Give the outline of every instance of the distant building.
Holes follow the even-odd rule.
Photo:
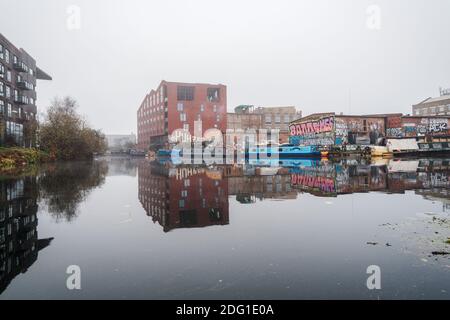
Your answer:
[[[288,141],[289,135],[289,123],[297,119],[301,118],[301,111],[297,111],[294,106],[264,107],[255,107],[252,105],[242,105],[235,108],[235,113],[227,113],[227,128],[236,130],[239,129],[245,130],[246,129],[268,129],[266,130],[275,129],[279,129],[279,142],[284,143]]]
[[[129,135],[106,135],[106,138],[108,146],[108,150],[112,152],[125,152],[136,145],[136,135],[132,133]]]
[[[176,129],[184,129],[194,136],[194,121],[198,120],[202,120],[202,135],[209,129],[214,128],[219,130],[224,134],[226,130],[227,89],[225,85],[217,84],[182,83],[162,81],[156,90],[152,90],[144,99],[139,108],[137,114],[138,140],[138,149],[143,151],[151,149],[155,150],[169,146],[169,137]]]
[[[450,89],[440,89],[440,96],[435,98],[430,97],[421,102],[417,104],[412,106],[412,111],[414,116],[433,116],[446,115],[450,115]]]
[[[29,147],[36,145],[36,115],[37,111],[36,102],[36,80],[51,80],[51,77],[36,66],[36,61],[23,49],[18,49],[0,33],[0,146],[11,145],[15,145]]]

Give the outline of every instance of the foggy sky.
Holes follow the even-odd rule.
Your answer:
[[[396,0],[378,1],[352,0],[268,1],[192,0],[188,1],[88,0],[0,0],[0,32],[18,47],[22,47],[36,59],[38,66],[53,77],[53,81],[38,81],[38,108],[43,111],[54,96],[72,95],[80,103],[79,111],[86,116],[91,124],[109,134],[136,132],[136,111],[145,95],[162,80],[172,81],[222,83],[228,86],[228,111],[240,104],[269,105],[295,105],[306,115],[310,113],[332,111],[356,114],[395,112],[411,113],[411,106],[430,96],[439,96],[438,87],[450,87],[450,0]],[[76,4],[81,10],[81,28],[74,30],[67,29],[67,7]],[[381,10],[380,30],[369,29],[366,23],[369,16],[366,11],[369,5],[378,5]]]

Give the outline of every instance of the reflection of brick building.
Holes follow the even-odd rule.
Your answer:
[[[48,239],[38,239],[37,230],[37,189],[35,177],[27,177],[19,180],[8,180],[0,182],[0,270],[0,293],[4,291],[12,280],[18,275],[25,272],[37,259],[38,255],[38,251],[49,245],[52,238]]]
[[[188,168],[184,167],[170,168],[159,165],[144,162],[139,165],[139,200],[148,214],[163,227],[165,232],[178,228],[184,228],[203,227],[215,225],[225,225],[229,223],[228,192],[228,181],[222,178],[222,172],[203,168]]]
[[[291,187],[290,175],[286,174],[275,174],[277,175],[263,176],[259,175],[249,176],[232,176],[228,177],[228,185],[229,195],[235,195],[237,200],[242,203],[251,203],[256,201],[256,199],[262,200],[267,199],[296,199],[297,195],[297,191],[293,190]]]
[[[137,112],[138,142],[138,149],[146,151],[150,148],[157,149],[168,146],[168,137],[175,129],[183,129],[188,130],[191,135],[194,136],[194,121],[202,120],[202,135],[209,129],[217,129],[224,133],[226,129],[227,94],[225,85],[181,83],[162,81],[157,89],[152,91],[146,95]]]

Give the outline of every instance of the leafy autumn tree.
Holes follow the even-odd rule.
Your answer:
[[[77,103],[75,99],[67,96],[62,99],[55,98],[48,109],[43,121],[40,125],[40,148],[49,153],[52,157],[62,160],[85,159],[91,158],[95,154],[102,154],[106,151],[107,145],[105,137],[100,130],[96,130],[89,127],[89,126],[82,116],[77,113]]]

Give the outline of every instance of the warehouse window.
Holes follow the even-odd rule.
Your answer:
[[[207,91],[207,97],[208,101],[213,102],[215,102],[220,101],[220,97],[219,95],[220,89],[218,88],[208,88]]]
[[[192,86],[177,86],[177,99],[180,101],[190,101],[194,100],[194,92],[195,88]]]

